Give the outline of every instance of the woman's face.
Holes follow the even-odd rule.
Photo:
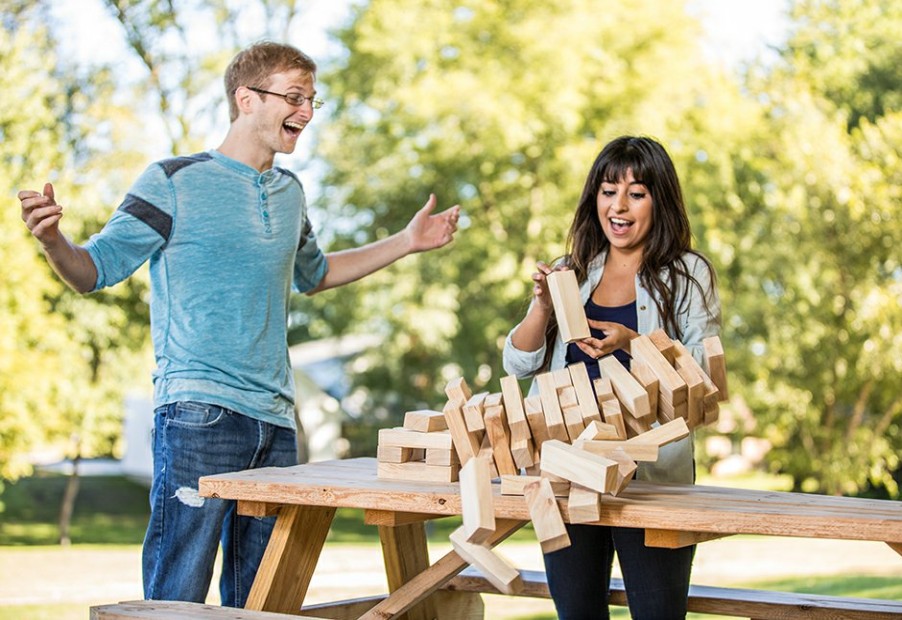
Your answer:
[[[634,179],[632,170],[628,169],[622,180],[603,180],[597,195],[598,216],[603,230],[612,247],[625,251],[642,249],[652,225],[653,203],[650,193],[645,185]]]

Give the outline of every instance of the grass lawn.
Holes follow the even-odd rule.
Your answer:
[[[148,517],[147,487],[121,477],[83,477],[73,517],[70,548],[55,546],[57,514],[65,482],[64,475],[44,474],[5,485],[0,501],[5,508],[0,513],[0,620],[43,619],[65,620],[86,618],[89,605],[140,597],[140,545]],[[846,564],[862,554],[829,551],[831,560],[790,568],[802,554],[787,546],[785,538],[766,543],[759,537],[735,537],[702,545],[696,563],[704,584],[858,597],[902,600],[902,581],[895,561],[902,563],[902,558],[890,552],[875,570]],[[367,568],[371,573],[381,573],[381,557],[376,528],[363,524],[362,510],[339,510],[329,536],[330,547],[350,557],[355,566],[359,557],[372,558]],[[486,596],[487,617],[542,620],[555,618],[550,603],[496,596]],[[432,542],[447,544],[447,536],[460,522],[449,518],[427,522],[427,534]],[[770,553],[754,570],[738,576],[735,566],[750,564],[750,544],[769,545]],[[525,527],[504,544],[533,551],[536,544],[533,532]],[[780,488],[780,482],[756,480],[747,483],[758,488]],[[704,485],[741,486],[710,479],[703,480]],[[614,618],[628,618],[626,610],[614,608]],[[347,581],[337,569],[338,581]],[[539,607],[529,612],[529,603]],[[810,574],[828,570],[832,574]],[[690,615],[699,619],[713,616]],[[379,592],[378,580],[373,593]]]

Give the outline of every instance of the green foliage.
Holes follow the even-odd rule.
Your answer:
[[[384,409],[396,413],[415,406],[439,407],[445,382],[462,374],[475,389],[497,389],[502,339],[524,313],[530,290],[529,274],[537,260],[552,260],[562,253],[571,216],[593,157],[607,140],[622,132],[652,133],[682,144],[679,155],[684,162],[694,150],[695,137],[683,129],[690,118],[696,126],[721,105],[718,101],[701,102],[697,92],[715,83],[731,89],[704,69],[694,42],[699,26],[687,17],[680,3],[603,3],[574,0],[554,3],[529,1],[448,3],[380,0],[360,8],[353,23],[338,36],[349,52],[342,63],[321,77],[337,107],[316,148],[328,165],[324,194],[317,204],[330,215],[319,215],[333,250],[377,239],[403,227],[431,190],[437,194],[442,209],[458,201],[464,209],[459,235],[451,248],[409,259],[352,287],[296,302],[297,311],[308,315],[307,329],[314,334],[354,329],[384,334],[385,344],[362,364],[360,387],[368,411]]]
[[[879,102],[897,98],[900,84],[873,83],[871,93],[835,88],[850,79],[853,64],[861,74],[891,52],[881,46],[899,47],[895,38],[867,38],[876,30],[898,31],[902,24],[901,12],[878,13],[882,2],[842,2],[830,3],[797,3],[794,14],[799,25],[781,64],[749,79],[750,93],[765,103],[766,122],[751,138],[748,154],[736,160],[732,200],[738,207],[737,219],[718,233],[729,314],[726,335],[730,360],[742,394],[761,421],[760,432],[776,445],[768,460],[772,470],[792,474],[796,490],[852,494],[876,485],[895,497],[900,491],[891,474],[900,467],[902,399],[899,394],[902,315],[902,267],[896,245],[902,234],[899,217],[899,112],[884,112]],[[830,47],[842,51],[848,61],[811,65],[809,59]],[[862,48],[874,45],[863,62],[853,62],[849,50]],[[850,11],[859,15],[849,23],[837,21]],[[855,79],[859,91],[869,82]]]

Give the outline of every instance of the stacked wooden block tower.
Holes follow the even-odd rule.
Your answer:
[[[628,485],[641,461],[656,461],[660,447],[687,436],[692,428],[717,421],[720,403],[728,398],[723,350],[717,336],[703,341],[707,373],[679,341],[671,340],[662,329],[630,341],[631,364],[629,371],[612,355],[599,359],[600,377],[592,382],[583,363],[535,376],[538,394],[524,398],[517,379],[509,375],[500,380],[500,392],[473,393],[462,376],[446,384],[447,401],[442,411],[414,411],[406,413],[403,427],[378,431],[378,477],[426,482],[460,482],[463,524],[449,539],[460,556],[481,570],[499,591],[513,594],[523,586],[518,571],[492,550],[487,542],[495,530],[492,479],[500,477],[500,494],[524,495],[538,540],[545,554],[570,545],[557,498],[565,497],[570,523],[592,522],[600,519],[602,494],[617,495]],[[588,337],[588,325],[579,302],[572,271],[551,273],[548,280],[562,339],[570,341]]]

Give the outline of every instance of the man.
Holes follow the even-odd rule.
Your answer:
[[[224,557],[220,588],[223,605],[243,607],[273,526],[272,520],[237,516],[235,502],[200,497],[197,491],[199,476],[257,467],[295,465],[294,389],[287,349],[287,312],[291,288],[310,294],[355,281],[411,253],[442,247],[451,241],[457,226],[459,206],[436,215],[434,194],[401,232],[360,248],[325,255],[319,248],[307,217],[303,186],[292,173],[272,165],[276,153],[293,153],[300,135],[322,103],[316,98],[314,61],[292,46],[266,42],[250,46],[235,57],[224,74],[232,124],[218,150],[155,162],[141,175],[105,227],[82,247],[69,241],[58,228],[63,212],[49,183],[42,192],[22,191],[18,193],[24,222],[40,242],[51,266],[72,288],[85,294],[122,281],[149,259],[151,280],[151,329],[157,365],[153,378],[155,395],[154,472],[150,495],[152,511],[142,553],[145,598],[204,602],[211,580],[217,547],[221,541]]]

